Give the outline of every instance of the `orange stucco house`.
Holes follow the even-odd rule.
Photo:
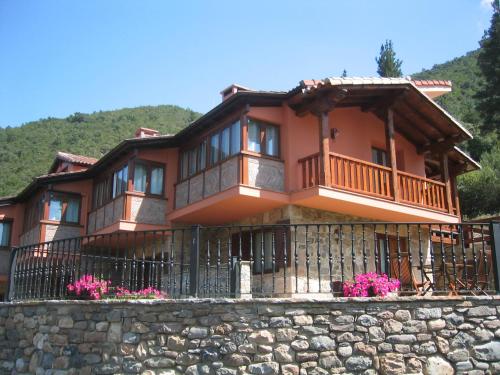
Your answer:
[[[99,160],[88,157],[59,152],[47,175],[37,177],[18,195],[0,199],[1,250],[0,257],[0,293],[5,292],[11,247],[90,235],[166,229],[195,224],[208,225],[357,221],[459,223],[461,219],[456,184],[456,176],[479,168],[478,164],[456,146],[473,136],[432,99],[452,90],[450,81],[416,81],[404,78],[329,78],[322,80],[306,80],[287,92],[256,91],[234,84],[222,91],[222,102],[176,135],[160,135],[156,130],[139,128],[134,138],[126,139]]]

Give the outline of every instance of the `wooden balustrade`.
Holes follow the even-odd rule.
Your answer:
[[[394,200],[394,194],[391,184],[392,168],[330,152],[330,181],[322,181],[321,161],[319,152],[298,160],[302,174],[302,188],[308,188],[320,185],[332,187],[390,200]],[[447,212],[446,193],[446,185],[442,182],[403,172],[398,170],[397,175],[400,202]]]
[[[384,198],[392,198],[391,185],[391,168],[353,158],[348,157],[330,152],[331,186],[345,189],[364,194],[372,195]]]
[[[439,210],[446,211],[446,188],[445,183],[429,179],[404,172],[398,171],[398,182],[400,190],[400,197],[401,201],[407,203]]]
[[[314,154],[301,159],[298,161],[301,166],[302,174],[302,188],[307,188],[315,186],[320,185],[321,178],[320,167],[321,169],[320,157],[320,153]]]

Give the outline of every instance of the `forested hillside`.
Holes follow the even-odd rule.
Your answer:
[[[475,50],[464,55],[442,64],[435,65],[430,69],[412,75],[412,79],[443,79],[452,81],[452,92],[437,98],[437,102],[458,119],[470,126],[479,123],[480,119],[479,114],[476,108],[477,102],[475,96],[483,82],[484,78],[479,68],[477,61],[479,50]]]
[[[0,196],[15,194],[27,185],[34,176],[45,174],[50,166],[57,151],[63,151],[95,157],[99,158],[124,139],[133,137],[135,130],[139,127],[146,127],[159,130],[163,134],[175,133],[200,116],[200,114],[188,109],[167,105],[123,109],[114,111],[102,111],[89,114],[76,113],[64,119],[49,118],[31,122],[15,128],[0,128]]]

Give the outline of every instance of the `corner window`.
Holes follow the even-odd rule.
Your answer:
[[[10,240],[12,223],[10,222],[0,222],[0,247],[9,247],[10,245]]]
[[[66,194],[62,193],[58,193],[50,192],[49,208],[48,219],[53,221],[57,221],[66,223],[79,224],[80,204],[80,197],[73,195]]]
[[[228,158],[230,149],[230,128],[228,127],[223,130],[221,134],[221,160],[224,160]]]
[[[113,174],[113,185],[112,198],[114,198],[122,194],[127,190],[128,174],[128,167],[126,164],[124,167],[117,171]]]
[[[212,135],[210,142],[210,163],[211,165],[215,165],[219,160],[219,150],[220,152],[219,143],[219,133],[215,133],[217,134]]]
[[[134,175],[134,190],[138,192],[146,192],[147,174],[147,167],[141,164],[137,163],[135,164]]]
[[[136,161],[135,163],[133,181],[134,191],[154,195],[163,195],[164,187],[164,166],[156,163],[144,161]]]
[[[200,170],[204,170],[206,167],[206,163],[207,145],[207,141],[205,140],[200,144],[198,154],[198,165]]]
[[[238,119],[238,121],[232,124],[231,127],[231,141],[230,143],[231,147],[230,152],[231,156],[236,154],[240,152],[241,148],[241,131],[240,122]]]
[[[251,119],[248,119],[248,150],[254,152],[276,157],[279,157],[279,127]]]

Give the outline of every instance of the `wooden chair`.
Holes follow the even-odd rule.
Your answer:
[[[424,295],[432,288],[432,284],[430,280],[426,280],[418,281],[415,276],[413,272],[412,266],[409,259],[408,253],[401,253],[401,263],[399,264],[398,258],[393,257],[390,261],[391,277],[399,279],[401,284],[400,288],[402,292],[407,292],[415,290],[417,293],[417,295]]]
[[[492,272],[492,256],[491,251],[484,251],[480,250],[477,255],[478,262],[476,270],[473,260],[469,260],[466,267],[462,271],[462,278],[456,281],[458,289],[465,289],[475,295],[478,291],[486,294],[485,290],[489,287],[489,276]],[[475,274],[477,271],[477,277]]]

